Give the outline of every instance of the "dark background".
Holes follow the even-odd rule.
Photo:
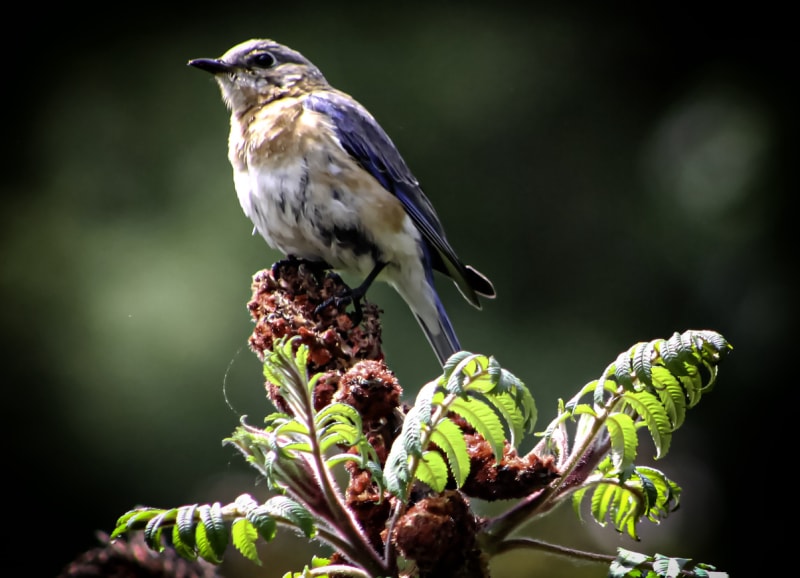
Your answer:
[[[473,4],[453,1],[383,6],[378,3],[222,4],[175,10],[164,5],[122,4],[84,11],[71,5],[21,6],[4,39],[0,316],[4,392],[5,566],[25,575],[55,576],[74,556],[95,545],[95,530],[111,531],[118,515],[139,504],[167,507],[263,492],[253,471],[221,441],[246,413],[254,424],[271,409],[263,399],[259,363],[245,345],[252,326],[246,308],[252,274],[279,258],[256,236],[238,206],[226,157],[228,116],[211,77],[184,64],[189,58],[212,57],[251,37],[271,37],[301,51],[323,70],[330,82],[365,104],[390,134],[434,203],[459,255],[493,279],[499,298],[474,312],[445,280],[440,291],[466,349],[494,355],[530,387],[539,407],[541,429],[554,415],[557,398],[568,398],[632,344],[690,329],[714,329],[736,348],[721,370],[718,388],[691,411],[667,458],[656,464],[685,489],[681,509],[658,527],[645,522],[640,544],[564,511],[528,528],[530,536],[609,554],[618,547],[694,558],[739,575],[782,541],[764,513],[783,490],[769,481],[787,444],[775,427],[794,398],[789,340],[797,325],[795,216],[788,192],[796,189],[797,43],[788,33],[789,16],[762,3],[747,10],[661,3],[630,11],[587,3]],[[384,349],[409,398],[439,371],[434,356],[401,299],[383,285],[369,295],[384,308]],[[604,576],[607,568],[516,552],[494,560],[494,576]],[[262,550],[263,570],[230,555],[226,575],[279,576],[310,558],[302,540],[287,535]]]

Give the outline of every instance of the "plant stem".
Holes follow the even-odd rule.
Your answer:
[[[348,545],[347,557],[361,565],[373,576],[384,576],[390,573],[386,561],[382,560],[364,535],[352,513],[342,500],[338,487],[333,479],[331,470],[326,465],[320,448],[315,425],[312,417],[306,424],[309,429],[309,436],[318,482],[324,497],[335,519],[330,521],[334,528],[343,535]]]
[[[610,448],[610,441],[606,440],[596,447],[592,447],[605,422],[605,417],[618,398],[614,395],[594,420],[588,433],[573,450],[566,462],[559,478],[546,488],[529,496],[502,514],[488,521],[484,528],[484,532],[492,537],[489,542],[494,553],[494,548],[501,548],[505,538],[531,518],[535,514],[542,514],[552,509],[563,497],[564,492],[578,486],[591,472]]]
[[[615,556],[589,552],[549,543],[534,539],[521,537],[503,541],[495,552],[495,554],[500,554],[517,549],[531,549],[569,558],[574,559],[600,563],[609,564],[615,560]]]

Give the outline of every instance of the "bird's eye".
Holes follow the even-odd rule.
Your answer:
[[[267,52],[260,52],[253,55],[250,59],[249,63],[250,65],[262,68],[269,68],[273,66],[276,62],[275,57],[271,53]]]

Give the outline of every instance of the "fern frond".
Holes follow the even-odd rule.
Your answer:
[[[138,508],[130,511],[119,518],[110,539],[115,539],[126,533],[143,530],[145,542],[152,550],[160,551],[165,547],[162,538],[164,530],[171,529],[170,537],[172,546],[179,555],[191,561],[199,557],[213,564],[220,564],[231,537],[237,550],[250,560],[259,563],[255,548],[255,541],[260,537],[268,542],[276,537],[278,522],[301,531],[307,538],[313,538],[317,531],[312,515],[295,501],[283,496],[275,496],[260,506],[251,496],[244,494],[230,504],[223,506],[219,503],[207,504],[193,504],[170,509]]]
[[[591,514],[595,521],[603,527],[610,522],[616,530],[627,534],[637,541],[636,525],[644,518],[656,523],[678,508],[681,489],[661,472],[653,468],[645,467],[634,467],[622,481],[612,459],[608,458],[597,467],[597,474],[589,478],[584,486],[572,494],[573,507],[580,518],[580,506],[587,495],[591,494]]]
[[[413,475],[409,467],[409,456],[403,444],[396,441],[391,448],[386,460],[384,468],[384,473],[387,490],[392,494],[399,497],[405,496],[413,478]]]
[[[483,436],[490,445],[498,462],[502,459],[507,437],[515,445],[521,437],[523,432],[532,430],[536,417],[536,407],[532,396],[522,382],[509,372],[501,368],[495,359],[466,352],[459,352],[450,358],[444,367],[443,375],[436,381],[428,383],[421,389],[411,410],[406,414],[400,434],[391,447],[384,470],[388,490],[404,500],[413,479],[417,478],[434,489],[444,489],[451,474],[457,488],[464,484],[468,476],[470,461],[463,430],[452,419],[457,416],[463,419],[470,427]],[[432,450],[430,444],[436,444]]]
[[[709,391],[715,382],[719,363],[733,349],[722,336],[712,331],[690,331],[681,334],[675,333],[670,339],[639,343],[619,355],[598,380],[590,382],[565,404],[545,431],[539,434],[542,438],[536,449],[543,452],[550,451],[552,434],[571,418],[580,415],[575,436],[575,445],[587,448],[591,438],[597,436],[609,417],[617,413],[629,414],[638,425],[644,423],[655,444],[657,458],[663,457],[669,450],[672,435],[684,422],[687,409],[697,404],[704,393]],[[595,409],[593,413],[581,408],[582,400],[590,394]]]
[[[505,437],[503,425],[493,408],[474,397],[465,399],[459,398],[453,400],[448,409],[462,418],[479,433],[483,436],[490,445],[498,462],[502,459]]]
[[[444,452],[453,478],[457,487],[461,487],[465,482],[470,470],[470,463],[468,455],[467,446],[462,430],[453,422],[449,420],[442,420],[431,434],[431,441]]]
[[[307,364],[308,348],[302,345],[296,346],[299,341],[298,336],[290,339],[281,339],[274,344],[273,348],[265,358],[263,365],[263,372],[266,379],[278,387],[281,394],[294,417],[305,423],[310,419],[313,411],[313,383],[309,380],[307,372]]]
[[[513,400],[519,424],[517,429],[521,432],[532,432],[537,418],[537,412],[535,402],[530,391],[523,382],[510,372],[502,368],[495,358],[466,352],[461,352],[452,357],[459,362],[445,365],[443,376],[439,380],[440,386],[449,393],[472,395],[483,393],[490,399],[507,396],[507,399]],[[512,445],[516,446],[516,439],[511,438]]]
[[[363,431],[361,416],[355,408],[343,403],[330,403],[318,411],[313,406],[313,391],[320,374],[308,379],[307,368],[302,364],[307,362],[307,346],[301,345],[294,349],[295,338],[277,341],[264,363],[264,375],[278,388],[292,413],[274,413],[267,417],[263,430],[248,426],[242,418],[242,424],[224,443],[234,446],[262,473],[272,488],[287,492],[313,511],[324,517],[326,513],[339,507],[331,491],[324,495],[330,498],[325,505],[319,501],[320,489],[314,480],[325,480],[329,475],[322,470],[347,462],[355,462],[360,468],[369,470],[382,491],[384,481],[378,466],[378,456]],[[327,455],[333,448],[342,450],[332,455]]]
[[[657,397],[648,391],[641,391],[637,392],[624,392],[621,397],[621,412],[630,407],[633,411],[635,416],[642,420],[647,427],[656,449],[656,459],[663,457],[668,452],[671,442],[673,429],[666,410]]]
[[[254,516],[268,516],[297,528],[308,538],[313,538],[316,533],[316,528],[313,515],[305,508],[294,500],[284,496],[273,496],[262,505],[255,509]]]
[[[651,556],[627,550],[619,547],[617,557],[611,564],[609,569],[608,578],[679,578],[683,577],[702,578],[728,578],[728,573],[718,572],[715,567],[707,564],[695,562],[690,559],[682,558],[671,558],[658,554]]]

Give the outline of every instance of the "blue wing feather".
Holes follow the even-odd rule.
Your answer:
[[[454,280],[465,297],[476,306],[480,307],[474,286],[483,288],[482,283],[485,279],[460,261],[445,237],[443,227],[432,205],[420,188],[419,184],[390,138],[370,114],[355,101],[336,91],[311,93],[304,99],[304,107],[326,115],[332,121],[339,140],[347,152],[385,188],[399,199],[412,220],[420,231],[425,241],[433,251],[426,251],[433,268],[449,276]],[[481,292],[488,295],[494,295],[489,283],[488,289]]]

